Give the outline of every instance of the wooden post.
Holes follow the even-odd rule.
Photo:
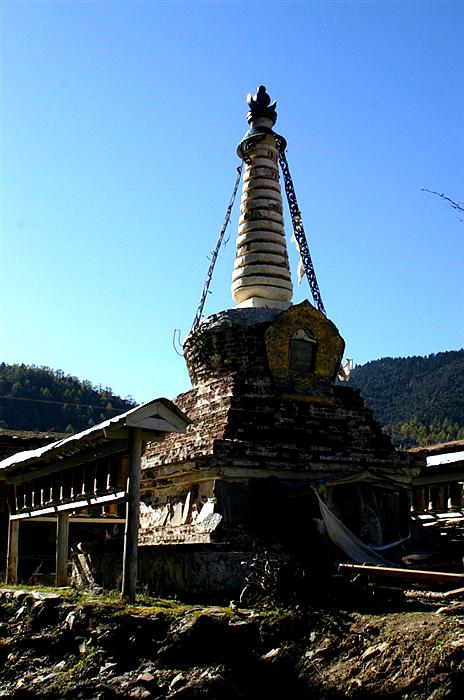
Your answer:
[[[19,520],[13,520],[9,519],[8,541],[7,560],[7,566],[6,583],[11,584],[17,584],[18,555],[19,531]]]
[[[57,516],[56,543],[56,586],[66,586],[68,582],[67,570],[68,560],[69,534],[69,514],[66,512],[59,512]]]
[[[140,496],[142,441],[141,428],[129,428],[129,467],[127,481],[126,523],[125,527],[123,565],[122,596],[130,602],[134,602],[136,593],[137,573],[138,536],[139,526]]]

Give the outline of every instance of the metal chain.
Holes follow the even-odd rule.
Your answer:
[[[301,214],[299,209],[291,175],[285,153],[285,141],[277,134],[275,138],[279,156],[279,161],[283,175],[286,194],[294,232],[304,269],[316,307],[325,315],[326,314],[310,253],[308,244],[304,230]]]
[[[212,254],[211,260],[206,279],[201,295],[198,307],[191,330],[194,330],[200,322],[203,314],[203,310],[206,299],[217,259],[223,240],[227,228],[230,221],[231,214],[235,200],[241,177],[243,166],[243,160],[237,168],[237,174],[231,198],[228,206],[223,225],[217,240],[216,246]]]

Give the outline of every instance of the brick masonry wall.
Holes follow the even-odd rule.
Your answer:
[[[259,501],[250,496],[254,482],[266,483],[271,479],[283,479],[288,483],[312,483],[327,476],[350,474],[364,470],[403,477],[406,483],[412,472],[408,456],[396,451],[364,403],[357,389],[329,384],[326,379],[319,383],[282,382],[282,370],[276,378],[269,365],[266,333],[279,316],[279,333],[284,337],[286,312],[294,327],[297,313],[307,319],[307,307],[281,313],[275,310],[245,309],[224,312],[207,319],[186,341],[185,352],[193,387],[173,400],[192,420],[185,434],[169,434],[164,441],[148,445],[143,462],[142,497],[145,502],[140,544],[197,544],[237,542],[247,546],[246,530]],[[324,322],[333,337],[333,363],[338,362],[341,344],[330,321],[317,318],[324,332]],[[329,343],[323,345],[325,367],[330,365]]]
[[[282,319],[287,313],[293,326],[295,314],[305,312],[293,306],[291,311],[282,313],[274,309],[237,309],[212,316],[186,339],[185,354],[193,386],[191,390],[173,400],[193,421],[184,435],[171,434],[161,443],[153,443],[146,451],[144,463],[148,478],[157,478],[159,467],[187,465],[191,471],[218,465],[298,471],[378,469],[408,473],[408,457],[396,451],[364,403],[357,389],[324,384],[305,388],[282,386],[280,376],[276,379],[269,366],[265,337],[267,328],[284,325]],[[324,320],[334,336],[334,324]],[[336,343],[334,353],[339,353],[340,343]],[[327,342],[321,351],[327,352]]]

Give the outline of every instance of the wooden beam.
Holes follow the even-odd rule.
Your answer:
[[[19,534],[19,522],[10,519],[9,522],[8,541],[7,560],[7,566],[6,583],[11,584],[17,584],[18,556]]]
[[[99,525],[100,524],[106,526],[117,524],[124,524],[126,519],[112,516],[91,517],[89,516],[75,516],[69,515],[69,522],[72,523]],[[24,523],[38,522],[45,523],[56,523],[56,517],[50,516],[39,516],[23,520]]]
[[[361,564],[362,565],[342,563],[339,566],[339,572],[352,572],[356,574],[366,574],[372,576],[399,578],[408,580],[421,581],[433,581],[439,583],[454,583],[458,584],[464,581],[464,574],[446,572],[398,568]]]
[[[65,512],[59,512],[57,516],[56,545],[56,586],[67,586],[68,582],[67,568],[68,562],[69,540],[69,515]]]
[[[154,442],[163,440],[166,432],[166,428],[162,428],[163,432],[161,434],[152,430],[142,428],[142,440],[146,442]],[[128,433],[128,428],[126,428],[108,433],[108,437],[115,439],[125,439],[127,445]],[[135,425],[130,427],[139,427],[136,423]],[[171,428],[168,432],[173,432]]]
[[[442,484],[452,482],[452,483],[461,482],[464,480],[464,471],[460,471],[458,472],[449,472],[437,474],[425,474],[420,476],[413,479],[413,487],[426,485],[433,484]]]
[[[18,484],[29,481],[80,465],[91,463],[106,456],[123,452],[127,450],[127,439],[120,439],[122,440],[113,441],[109,444],[103,444],[99,446],[88,446],[80,452],[71,452],[67,455],[63,453],[55,455],[51,453],[46,458],[50,460],[46,465],[39,457],[37,463],[45,465],[34,469],[34,464],[27,463],[21,468],[20,464],[12,475],[8,474],[6,477],[7,482],[11,484]]]
[[[140,497],[141,462],[142,450],[142,438],[141,429],[132,427],[129,434],[129,468],[127,482],[127,489],[126,523],[124,539],[123,571],[122,586],[122,596],[130,602],[134,602],[136,593],[137,573],[138,537],[139,525]]]
[[[161,418],[146,417],[142,419],[138,418],[128,418],[127,422],[127,426],[140,428],[147,431],[185,433],[185,425],[178,427],[170,422]]]
[[[140,427],[144,428],[143,424],[146,419],[160,420],[169,425],[168,432],[185,432],[186,425],[190,422],[186,415],[181,412],[174,404],[162,399],[141,407],[134,413],[127,416],[126,421],[126,426]],[[155,430],[160,429],[155,427]]]
[[[125,500],[127,493],[124,491],[119,491],[112,494],[101,496],[90,497],[85,499],[81,498],[80,500],[71,501],[67,503],[53,505],[35,510],[29,510],[25,512],[21,512],[10,516],[13,521],[29,519],[55,513],[72,510],[78,510],[84,508],[88,508],[95,505]]]

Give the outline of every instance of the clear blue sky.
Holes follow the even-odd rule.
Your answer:
[[[288,138],[287,153],[326,309],[347,342],[347,354],[358,364],[384,356],[422,355],[463,346],[463,224],[443,201],[420,190],[426,187],[463,201],[464,3],[458,2],[114,2],[2,0],[2,251],[0,360],[50,366],[142,401],[161,395],[171,397],[190,386],[183,359],[172,350],[173,329],[180,328],[184,337],[191,326],[215,241],[228,204],[238,160],[234,149],[246,130],[246,94],[263,82],[278,106],[277,130]],[[229,292],[237,222],[237,208],[231,224],[231,239],[221,255],[206,308],[207,315],[234,306]],[[293,301],[310,296],[304,281]]]

